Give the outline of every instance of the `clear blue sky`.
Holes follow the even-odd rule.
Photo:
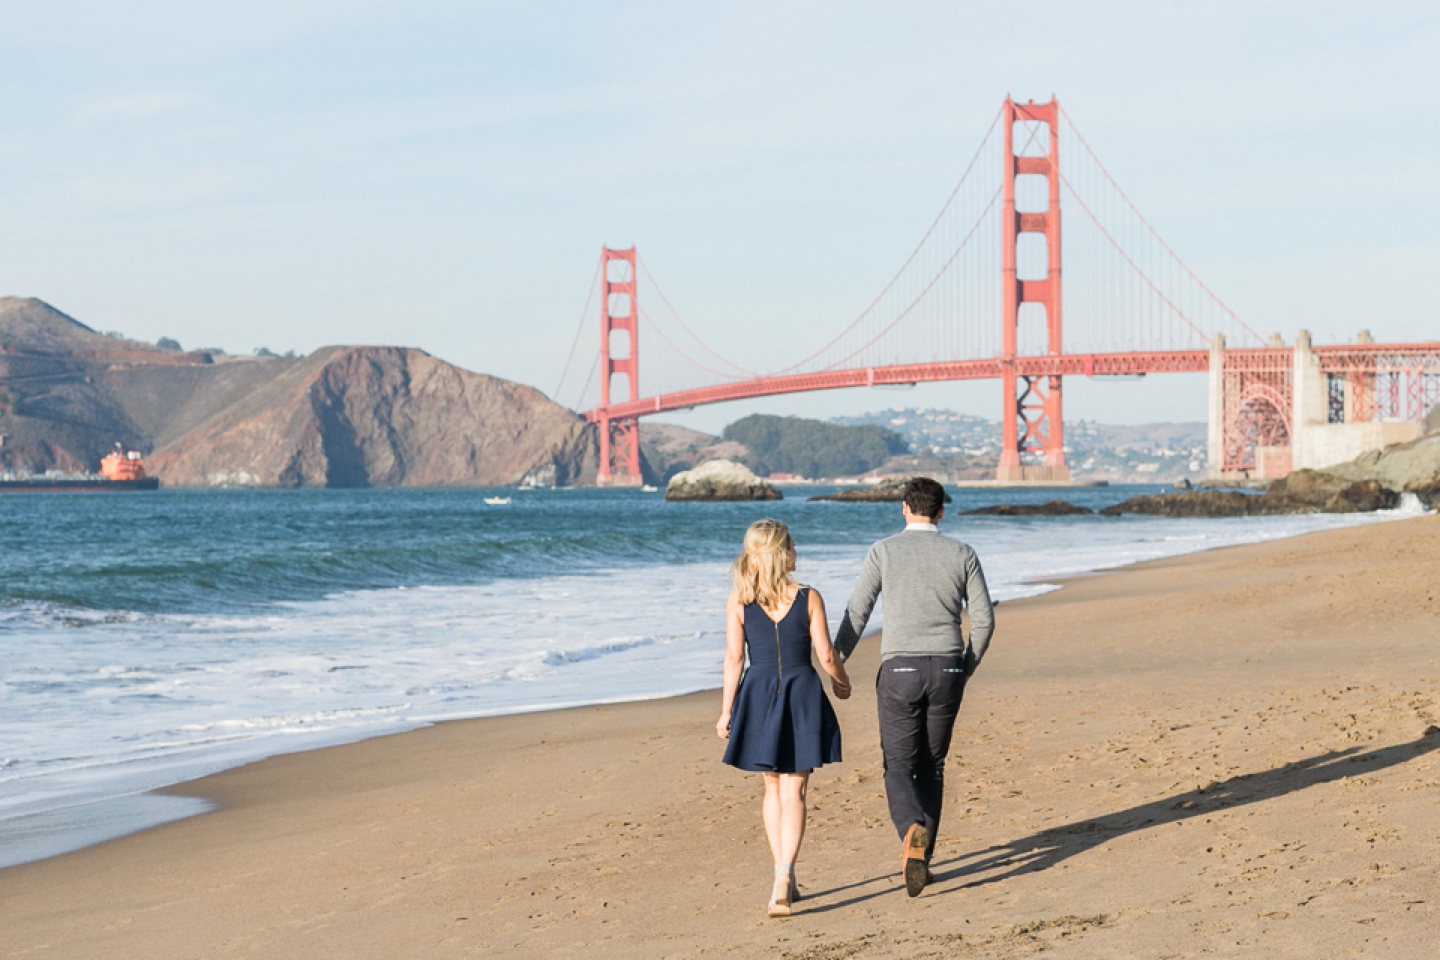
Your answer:
[[[97,329],[246,353],[257,346],[308,351],[328,343],[396,343],[421,347],[462,366],[554,389],[601,244],[638,245],[675,305],[722,351],[764,368],[793,361],[860,309],[889,277],[945,197],[1005,94],[1042,99],[1056,93],[1132,198],[1195,270],[1256,329],[1342,342],[1366,326],[1382,339],[1440,339],[1439,14],[1434,4],[1272,3],[559,3],[291,2],[283,3],[5,3],[0,9],[7,78],[0,110],[0,293],[40,297]],[[921,403],[998,416],[998,385],[970,383],[891,393],[855,391],[718,407],[674,419],[712,429],[751,410],[818,415]],[[1204,418],[1202,381],[1157,377],[1140,384],[1067,383],[1067,415],[1118,422]]]

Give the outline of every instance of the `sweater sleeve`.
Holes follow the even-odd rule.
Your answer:
[[[848,660],[859,641],[881,591],[882,583],[882,573],[876,544],[871,546],[837,632],[835,646],[842,660]]]
[[[971,551],[966,564],[966,602],[971,622],[971,634],[966,660],[966,676],[973,675],[986,651],[994,632],[994,613],[983,571],[977,555]]]

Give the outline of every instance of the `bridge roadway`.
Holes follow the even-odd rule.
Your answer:
[[[721,385],[663,394],[585,411],[584,417],[591,422],[642,416],[714,403],[790,393],[883,385],[906,385],[927,382],[1002,378],[1006,360],[996,359],[942,362],[856,368],[738,381]],[[1016,357],[1009,361],[1017,376],[1117,376],[1156,373],[1203,373],[1209,369],[1210,350],[1184,350],[1180,351],[1109,353]]]
[[[882,385],[910,385],[914,383],[1001,378],[1007,360],[994,359],[877,366],[754,379],[660,395],[588,410],[583,414],[589,422],[624,419],[721,402],[790,393]],[[1171,351],[1018,356],[1009,361],[1017,376],[1129,376],[1153,373],[1203,373],[1209,370],[1211,350],[1179,350]],[[1440,341],[1423,343],[1322,345],[1311,348],[1323,373],[1370,374],[1406,369],[1440,377]],[[1235,360],[1239,370],[1246,362],[1268,358],[1270,367],[1287,368],[1292,346],[1224,349],[1227,371]]]

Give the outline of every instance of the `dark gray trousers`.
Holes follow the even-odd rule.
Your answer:
[[[877,679],[877,703],[888,805],[893,822],[902,840],[912,824],[923,823],[929,831],[930,842],[926,852],[927,862],[933,853],[942,811],[944,784],[944,766],[965,685],[964,660],[962,656],[937,656],[933,657],[893,657],[883,661]]]

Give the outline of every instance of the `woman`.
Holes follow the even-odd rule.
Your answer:
[[[847,699],[851,691],[845,668],[832,646],[822,598],[816,590],[793,582],[796,554],[787,526],[769,518],[755,522],[746,530],[744,549],[731,568],[734,586],[727,603],[722,709],[716,728],[719,736],[729,741],[723,761],[742,770],[761,772],[764,783],[763,818],[775,865],[774,885],[767,913],[773,917],[790,916],[790,904],[800,897],[793,869],[805,829],[808,776],[815,767],[842,760],[839,723],[811,661],[811,650],[832,680],[836,698]],[[749,670],[743,669],[748,652]]]

